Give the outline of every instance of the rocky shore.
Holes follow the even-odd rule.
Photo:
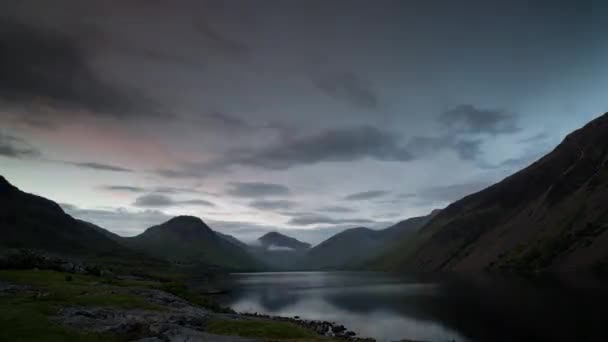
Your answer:
[[[240,315],[247,317],[251,317],[276,321],[290,322],[314,331],[318,334],[322,336],[336,338],[351,341],[364,341],[373,342],[375,339],[363,337],[359,337],[354,331],[349,330],[344,326],[335,322],[311,320],[302,319],[298,316],[291,317],[275,316],[257,313],[240,313]]]

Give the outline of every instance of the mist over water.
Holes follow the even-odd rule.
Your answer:
[[[605,323],[608,316],[608,293],[606,283],[579,277],[526,280],[521,278],[497,278],[486,276],[467,277],[463,276],[426,279],[409,276],[397,276],[378,273],[350,272],[286,272],[280,273],[233,274],[230,278],[231,293],[221,297],[220,301],[240,312],[254,312],[337,322],[365,337],[373,337],[380,341],[393,341],[403,339],[431,341],[608,341],[608,327]]]

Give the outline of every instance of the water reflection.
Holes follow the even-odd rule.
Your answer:
[[[426,341],[608,341],[607,323],[608,311],[608,296],[602,283],[592,282],[584,283],[577,279],[554,279],[531,281],[519,279],[480,277],[454,277],[438,279],[423,279],[412,277],[398,277],[376,273],[348,272],[295,272],[279,273],[234,274],[230,284],[233,290],[221,300],[239,311],[264,313],[340,322],[363,335],[373,337],[381,341],[391,341],[405,338]]]

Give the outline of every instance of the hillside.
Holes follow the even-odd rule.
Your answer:
[[[394,245],[394,243],[400,239],[405,239],[414,234],[438,212],[435,211],[427,216],[416,217],[404,220],[388,228],[381,230],[374,230],[363,227],[348,229],[331,237],[313,248],[306,254],[306,263],[309,268],[331,268],[352,267],[360,265],[376,257]]]
[[[163,259],[180,262],[193,262],[234,269],[254,269],[259,265],[250,254],[242,248],[217,234],[199,218],[190,216],[178,216],[162,224],[149,228],[138,236],[125,238],[126,244],[132,248],[142,251]]]
[[[452,271],[494,269],[526,271],[555,270],[559,271],[589,269],[606,270],[608,262],[608,211],[605,206],[608,201],[608,112],[568,136],[554,150],[530,166],[494,185],[477,193],[470,195],[448,206],[418,233],[414,239],[402,240],[398,246],[378,259],[375,265],[381,269],[428,271]]]
[[[134,254],[122,246],[111,237],[111,233],[89,223],[75,219],[64,212],[58,204],[45,198],[26,193],[11,185],[4,177],[0,176],[0,232],[2,236],[0,240],[0,249],[15,248],[37,249],[68,256],[111,256],[130,255]]]

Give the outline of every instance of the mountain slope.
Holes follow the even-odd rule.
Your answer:
[[[424,271],[501,269],[530,271],[535,270],[566,270],[598,268],[605,269],[608,264],[608,176],[608,112],[567,136],[561,144],[550,153],[530,166],[486,189],[466,197],[450,205],[421,230],[414,239],[404,240],[395,249],[378,259],[377,267],[394,270],[401,269]]]
[[[316,268],[340,268],[345,266],[351,267],[360,265],[376,257],[393,246],[394,242],[412,235],[432,218],[438,212],[436,211],[426,216],[416,217],[404,220],[388,228],[381,230],[374,230],[363,227],[348,229],[331,237],[313,248],[307,253],[306,260],[307,267]]]
[[[162,224],[149,228],[140,235],[125,239],[127,245],[133,248],[167,260],[186,262],[194,262],[234,269],[251,269],[256,268],[257,264],[250,254],[236,244],[228,241],[214,232],[200,218],[189,216],[178,216]]]
[[[248,248],[248,245],[235,237],[231,235],[222,233],[216,231],[215,233],[220,237],[229,242],[241,248],[246,249]]]
[[[75,219],[64,212],[58,204],[45,198],[23,192],[9,183],[4,177],[0,176],[0,248],[18,248],[37,249],[64,255],[73,256],[130,255],[131,252],[109,237],[111,233],[89,223]]]
[[[257,239],[259,244],[266,249],[276,249],[307,250],[312,246],[310,244],[302,242],[294,238],[281,234],[277,232],[270,232]]]

